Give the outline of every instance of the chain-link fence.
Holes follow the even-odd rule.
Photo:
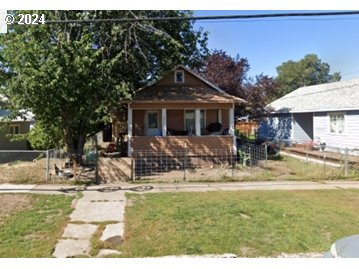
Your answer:
[[[96,136],[88,138],[88,139],[84,147],[83,154],[81,162],[75,165],[71,161],[70,154],[64,149],[53,149],[48,151],[49,159],[48,163],[49,169],[49,174],[48,178],[51,180],[55,180],[59,179],[66,180],[70,180],[75,179],[80,181],[82,180],[92,182],[94,183],[97,182],[97,172],[98,153]]]
[[[0,182],[4,182],[25,183],[46,181],[48,178],[48,151],[34,150],[0,150]]]

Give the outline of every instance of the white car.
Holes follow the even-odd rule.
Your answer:
[[[359,234],[355,235],[354,235],[342,238],[333,243],[329,252],[325,253],[323,257],[326,258],[359,258]]]

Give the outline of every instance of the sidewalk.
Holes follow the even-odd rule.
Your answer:
[[[354,188],[359,189],[359,182],[355,181],[345,182],[341,181],[311,182],[278,181],[274,182],[253,182],[219,183],[189,183],[167,184],[130,184],[102,185],[86,187],[82,186],[48,185],[26,185],[0,184],[0,193],[25,193],[74,195],[79,192],[82,192],[82,197],[74,203],[74,209],[60,239],[57,243],[52,256],[61,258],[70,257],[103,257],[109,255],[118,255],[121,253],[114,248],[122,244],[123,240],[124,226],[124,216],[126,204],[125,192],[148,193],[175,192],[197,192],[220,191],[261,190],[326,190]],[[97,233],[99,237],[98,239],[102,247],[99,249],[99,253],[92,253],[91,239]]]
[[[55,194],[72,194],[83,191],[94,192],[104,192],[123,191],[141,193],[177,192],[195,192],[218,191],[260,190],[314,190],[359,188],[359,181],[329,181],[313,182],[291,181],[260,181],[256,182],[242,182],[220,183],[176,183],[132,184],[127,183],[115,184],[110,184],[86,187],[82,186],[62,185],[30,185],[0,184],[0,193],[12,192],[13,193],[32,193]]]

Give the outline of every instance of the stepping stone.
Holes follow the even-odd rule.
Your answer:
[[[123,237],[124,229],[124,224],[122,223],[118,223],[116,224],[112,224],[106,225],[105,229],[104,230],[100,239],[100,240],[104,241],[112,237],[118,236]]]
[[[53,256],[57,258],[62,258],[71,257],[79,255],[84,255],[89,254],[90,250],[90,241],[86,239],[81,239],[77,240],[71,239],[62,239],[60,240],[59,240],[56,246],[54,251]]]
[[[108,243],[113,247],[121,246],[123,244],[123,240],[121,236],[113,236],[115,237],[111,237],[105,240],[104,242]]]
[[[95,232],[97,228],[97,226],[96,225],[88,224],[71,224],[71,223],[67,225],[64,232],[62,236],[64,238],[69,238],[86,239],[90,239]]]
[[[103,257],[109,255],[120,255],[122,252],[116,250],[108,249],[101,249],[97,256],[98,257]]]
[[[77,204],[75,209],[70,216],[70,221],[94,222],[117,221],[124,221],[124,211],[125,209],[124,202],[93,202],[80,199]]]

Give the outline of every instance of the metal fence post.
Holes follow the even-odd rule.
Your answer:
[[[45,176],[45,180],[48,181],[49,177],[49,150],[46,150],[46,169],[45,174],[46,172]]]
[[[233,151],[231,148],[230,152],[231,168],[231,176],[233,179],[234,175],[234,170],[235,156],[232,151]]]
[[[188,155],[187,148],[187,144],[185,144],[184,147],[184,156],[183,165],[184,176],[183,178],[185,182],[186,180],[186,175],[187,159],[187,153]]]
[[[308,162],[309,146],[307,144],[306,147],[306,162]]]
[[[249,155],[250,167],[252,167],[252,153],[250,145],[249,147]]]
[[[324,154],[323,158],[324,172],[324,177],[326,174],[326,154]]]
[[[267,145],[266,143],[264,148],[265,152],[265,170],[266,178],[268,178],[268,161],[267,163],[268,159]]]
[[[345,148],[345,167],[344,176],[347,177],[348,175],[348,148]]]

